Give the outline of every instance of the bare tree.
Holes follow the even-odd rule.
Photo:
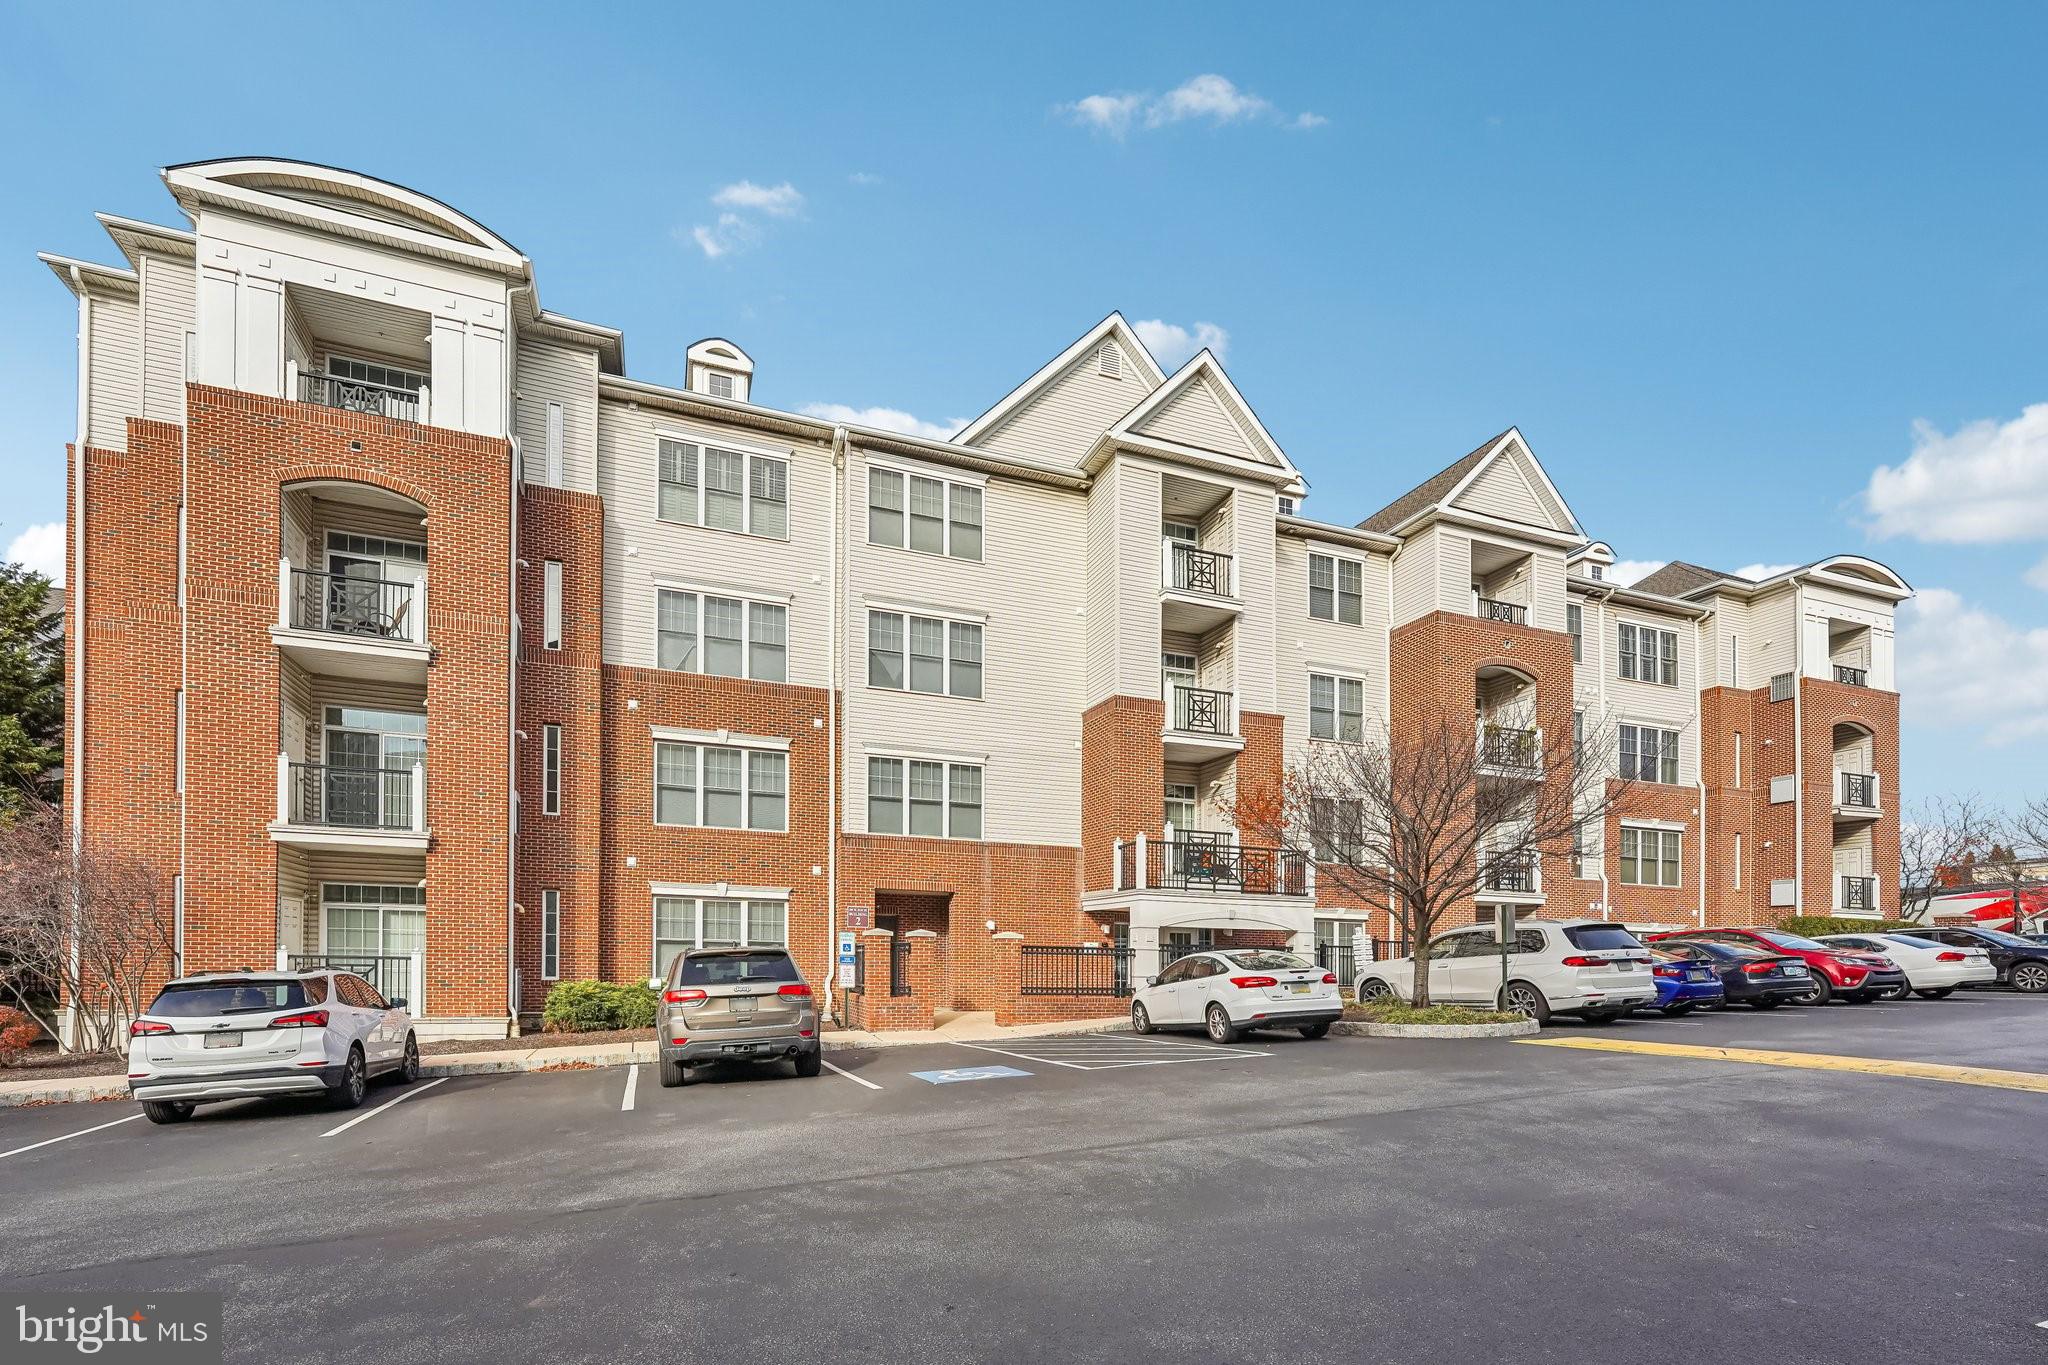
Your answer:
[[[1924,923],[1931,917],[1933,899],[1944,889],[1944,878],[1956,876],[1992,848],[1996,821],[1980,797],[1970,794],[1927,798],[1915,804],[1900,824],[1899,918]]]
[[[81,1051],[117,1052],[126,1047],[125,1026],[145,1007],[154,988],[175,970],[175,910],[168,885],[152,867],[126,850],[90,840],[76,849],[58,808],[38,802],[0,830],[0,996],[10,1000],[54,1036],[66,1039],[57,1011],[70,1005],[73,1028],[67,1041]]]
[[[1448,912],[1484,897],[1537,889],[1539,858],[1567,859],[1577,848],[1596,849],[1607,814],[1628,784],[1612,775],[1604,757],[1615,752],[1612,725],[1577,737],[1525,729],[1475,728],[1469,717],[1444,717],[1391,733],[1381,726],[1355,743],[1316,744],[1286,769],[1279,793],[1268,799],[1240,800],[1233,814],[1239,829],[1256,830],[1273,843],[1309,844],[1319,881],[1388,916],[1414,946],[1412,1000],[1429,1003],[1426,946]]]

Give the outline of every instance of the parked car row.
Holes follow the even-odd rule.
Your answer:
[[[1828,935],[1819,939],[1761,927],[1695,929],[1639,936],[1620,924],[1595,920],[1520,921],[1503,970],[1502,946],[1492,925],[1473,925],[1436,936],[1423,958],[1430,1001],[1481,1007],[1500,1006],[1542,1022],[1559,1013],[1605,1024],[1636,1010],[1655,1010],[1671,1016],[1737,1004],[1765,1011],[1782,1005],[1946,997],[1958,988],[2003,985],[2028,993],[2048,992],[2048,945],[1993,929],[1964,927]],[[1365,964],[1353,982],[1357,998],[1412,998],[1416,958],[1402,957]]]

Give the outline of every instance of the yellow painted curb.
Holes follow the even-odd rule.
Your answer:
[[[1582,1038],[1534,1038],[1515,1040],[1520,1044],[1574,1049],[1723,1061],[1803,1069],[1837,1071],[1911,1078],[2048,1094],[2048,1075],[1998,1069],[1800,1052]]]

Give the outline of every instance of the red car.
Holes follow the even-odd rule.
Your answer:
[[[1836,947],[1778,929],[1749,927],[1690,930],[1651,936],[1648,941],[1670,940],[1719,942],[1795,957],[1807,964],[1813,985],[1806,995],[1794,998],[1797,1004],[1824,1005],[1838,995],[1848,1001],[1860,1003],[1878,998],[1882,993],[1906,985],[1904,973],[1891,959],[1878,954]]]

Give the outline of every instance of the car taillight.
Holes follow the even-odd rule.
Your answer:
[[[1569,967],[1590,967],[1611,965],[1607,959],[1577,955],[1572,955],[1562,959],[1561,965]]]
[[[698,1003],[706,1000],[708,996],[706,990],[694,988],[684,988],[680,989],[670,989],[664,992],[664,1002],[674,1004]]]
[[[324,1010],[310,1010],[272,1018],[268,1026],[272,1028],[305,1027],[325,1028],[329,1022],[329,1013]]]
[[[145,1019],[138,1019],[131,1024],[130,1037],[171,1034],[175,1031],[170,1025],[157,1021]]]
[[[1652,969],[1654,975],[1659,977],[1674,978],[1680,977],[1682,973],[1679,968],[1668,966],[1656,966]]]
[[[1230,978],[1231,985],[1241,989],[1254,989],[1275,987],[1279,984],[1276,977],[1265,975],[1247,975]]]
[[[1337,984],[1337,978],[1334,973],[1330,973],[1326,972],[1321,979],[1323,984]]]
[[[1944,962],[1961,962],[1967,960],[1962,952],[1946,951],[1937,954],[1937,961]]]
[[[1772,962],[1756,962],[1743,965],[1742,971],[1746,974],[1754,976],[1759,976],[1768,974],[1777,968],[1779,964]]]
[[[807,998],[812,996],[812,989],[806,984],[802,983],[782,984],[778,989],[778,996]]]

